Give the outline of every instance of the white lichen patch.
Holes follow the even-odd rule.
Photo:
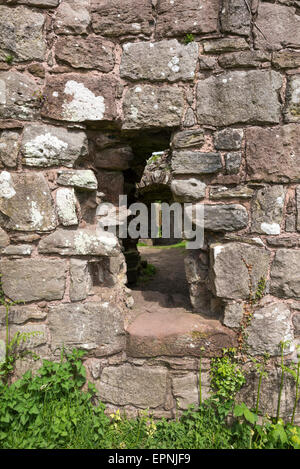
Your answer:
[[[220,245],[218,245],[213,248],[214,259],[216,260],[217,257],[221,252],[224,248],[224,246]]]
[[[6,103],[6,84],[5,80],[0,80],[0,104],[5,105]]]
[[[45,166],[51,164],[57,164],[61,157],[61,153],[68,148],[68,143],[65,142],[48,132],[44,134],[39,135],[32,140],[24,144],[24,148],[23,152],[25,157],[25,163],[29,165]]]
[[[261,230],[265,233],[269,235],[276,235],[280,234],[280,225],[277,223],[268,223],[265,222],[261,223]]]
[[[70,79],[65,86],[64,93],[73,97],[72,102],[64,102],[62,106],[63,110],[63,117],[67,120],[72,121],[99,120],[103,119],[105,112],[105,104],[103,96],[96,96],[92,91],[85,87],[83,83],[80,83]]]
[[[0,175],[0,197],[7,199],[9,199],[15,196],[16,192],[13,185],[12,179],[10,173],[6,171],[2,171]]]
[[[31,201],[31,205],[30,209],[31,219],[32,225],[37,229],[41,228],[43,225],[43,220],[44,218],[37,206],[37,202],[35,201]]]
[[[75,193],[73,188],[59,188],[56,193],[56,199],[57,211],[60,223],[65,226],[70,226],[78,224],[78,220],[76,212],[76,198]]]
[[[169,60],[168,66],[174,73],[178,73],[180,71],[179,62],[179,58],[177,56],[173,56],[170,61]]]

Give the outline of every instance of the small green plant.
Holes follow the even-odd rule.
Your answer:
[[[184,39],[184,44],[186,45],[192,42],[194,42],[195,39],[193,34],[189,33],[187,34],[186,35]]]
[[[259,376],[258,386],[256,398],[255,412],[258,416],[259,411],[259,407],[261,388],[262,380],[263,378],[267,378],[268,374],[265,370],[267,362],[271,356],[267,353],[265,353],[263,357],[263,358],[262,362],[260,362],[254,358],[250,357]]]
[[[254,298],[254,303],[256,303],[262,299],[263,298],[266,287],[266,279],[263,277],[262,276],[258,283]]]
[[[202,403],[202,354],[205,350],[205,348],[204,347],[200,347],[200,351],[199,368],[199,404],[201,407]]]
[[[141,272],[137,283],[139,284],[143,284],[147,283],[152,280],[152,279],[155,275],[157,271],[156,267],[153,265],[149,263],[145,263],[144,265],[142,264]]]
[[[236,349],[233,348],[229,349],[223,349],[223,356],[219,358],[213,358],[211,361],[211,387],[216,396],[222,400],[231,402],[234,401],[235,396],[245,382],[245,377],[242,370],[239,366],[236,359]]]
[[[294,423],[295,416],[297,404],[300,396],[300,347],[298,344],[297,349],[297,365],[296,372],[294,376],[295,380],[295,387],[296,387],[294,404],[293,409],[291,421],[292,426]]]
[[[280,410],[282,394],[284,383],[284,379],[287,368],[284,364],[284,351],[289,345],[289,341],[281,341],[280,344],[280,353],[281,357],[280,362],[281,374],[279,391],[278,396],[277,407],[276,420],[277,424],[279,422],[280,414]]]
[[[13,55],[9,54],[5,57],[5,62],[9,65],[11,65],[13,61],[14,58]]]

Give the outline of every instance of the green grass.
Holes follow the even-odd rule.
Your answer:
[[[148,247],[152,249],[152,248],[159,249],[168,249],[181,248],[185,249],[186,247],[186,241],[182,241],[176,244],[170,245],[161,245],[149,246],[144,243],[140,242],[136,245],[139,247]]]

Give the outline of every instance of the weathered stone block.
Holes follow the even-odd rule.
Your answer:
[[[50,118],[74,122],[113,120],[116,114],[115,103],[115,84],[113,79],[105,76],[98,77],[82,74],[69,74],[61,76],[51,76],[46,83],[45,94],[45,99],[42,111],[43,115]]]
[[[252,221],[251,230],[254,232],[271,235],[278,235],[281,231],[281,225],[283,217],[283,211],[286,189],[281,185],[275,185],[273,186],[266,186],[258,190],[253,198],[251,211],[252,215]]]
[[[163,127],[174,127],[180,125],[184,109],[184,95],[182,89],[169,86],[159,87],[148,85],[139,85],[127,91],[123,105],[124,118],[123,125],[123,129],[133,129]]]
[[[114,305],[106,302],[102,303],[98,302],[90,302],[82,304],[62,304],[49,307],[48,319],[49,329],[52,335],[51,348],[55,350],[63,348],[70,351],[75,347],[87,350],[93,350],[96,356],[102,356],[109,355],[120,352],[124,349],[125,342],[124,323],[122,312]]]
[[[246,227],[248,223],[248,214],[246,209],[241,205],[236,204],[216,205],[208,205],[206,204],[204,208],[204,229],[214,231],[234,231],[239,230]]]
[[[199,388],[197,375],[193,373],[188,373],[183,375],[175,376],[172,379],[173,388],[174,396],[177,400],[179,408],[182,409],[188,409],[188,407],[192,405],[196,408],[199,404]],[[201,372],[202,384],[202,397],[204,401],[209,395],[209,386],[208,379],[209,373],[205,373]]]
[[[244,313],[244,307],[243,303],[231,302],[227,302],[227,303],[224,310],[224,315],[223,324],[228,327],[233,328],[240,328],[242,321]]]
[[[128,43],[123,46],[123,52],[120,73],[121,77],[133,80],[166,81],[173,82],[178,80],[189,81],[194,79],[198,58],[198,44],[194,42],[185,45],[181,44],[175,39],[171,40],[167,40],[152,43],[148,42]]]
[[[54,8],[58,6],[59,2],[59,0],[16,0],[16,3],[35,7],[46,8]]]
[[[104,200],[111,203],[115,204],[119,204],[119,196],[124,194],[124,176],[122,172],[116,171],[100,170],[100,168],[97,172],[97,176],[99,191],[105,195]]]
[[[260,68],[262,65],[271,61],[271,54],[264,51],[256,50],[252,50],[250,51],[245,51],[228,53],[221,56],[218,61],[220,66],[226,69],[229,68],[244,68],[255,67]]]
[[[0,133],[0,165],[3,166],[3,165],[9,168],[14,168],[17,164],[17,160],[19,149],[19,143],[18,145],[19,137],[19,133],[12,131],[4,131]]]
[[[300,258],[300,251],[293,249],[278,249],[275,255],[271,270],[271,276],[270,293],[281,298],[300,298],[300,272],[299,268]]]
[[[95,175],[92,170],[82,170],[79,169],[75,170],[62,170],[58,172],[58,177],[57,182],[59,185],[70,186],[77,188],[76,189],[92,191],[96,190],[98,186],[97,180]]]
[[[21,257],[25,256],[29,256],[31,255],[33,250],[33,246],[31,245],[26,244],[22,245],[11,245],[4,248],[6,249],[3,249],[3,254],[8,255]]]
[[[57,12],[55,19],[54,28],[56,34],[86,34],[91,20],[89,12],[89,0],[64,0],[60,5]]]
[[[169,37],[189,34],[209,33],[217,31],[218,25],[219,0],[186,0],[183,4],[181,0],[158,0],[157,7],[156,7],[158,15],[156,27],[156,34],[160,37]]]
[[[290,124],[279,127],[271,128],[261,128],[255,127],[246,129],[246,142],[247,180],[262,180],[270,182],[275,182],[300,181],[300,138],[299,125],[295,124]]]
[[[216,200],[225,198],[242,198],[244,199],[251,198],[254,192],[253,189],[252,189],[247,186],[237,186],[233,187],[219,186],[212,186],[210,189],[210,198]]]
[[[14,337],[18,333],[22,333],[29,334],[26,340],[20,342],[16,347],[16,351],[19,352],[27,350],[31,350],[47,343],[48,337],[48,330],[45,324],[35,323],[31,324],[27,323],[29,324],[19,325],[20,326],[12,325],[10,327],[10,338]],[[0,343],[1,339],[5,341],[6,337],[5,336],[5,327],[0,332]]]
[[[92,279],[89,270],[89,266],[87,261],[79,259],[70,259],[70,297],[71,301],[78,301],[86,299],[92,287]]]
[[[40,105],[39,97],[41,96],[39,88],[33,78],[18,72],[12,71],[7,72],[0,72],[0,118],[5,119],[10,119],[31,120],[38,116]]]
[[[193,130],[189,130],[176,132],[172,137],[171,144],[172,148],[177,149],[195,147],[199,148],[203,145],[205,141],[204,132],[202,129],[195,129]]]
[[[297,186],[296,189],[296,196],[297,212],[296,223],[296,227],[297,231],[300,231],[300,186]]]
[[[31,172],[29,173],[9,173],[3,170],[0,176],[0,224],[8,229],[20,231],[48,231],[56,228],[56,216],[52,199],[48,184],[42,173]]]
[[[10,240],[9,237],[5,231],[1,228],[0,229],[0,249],[2,249],[9,245]]]
[[[100,381],[95,383],[101,400],[120,406],[127,405],[132,405],[143,408],[148,407],[153,408],[161,406],[165,403],[167,388],[167,378],[168,372],[166,368],[162,367],[136,367],[128,364],[124,364],[116,367],[105,367],[101,375]]]
[[[43,14],[35,12],[28,8],[24,7],[20,7],[12,8],[0,5],[0,60],[5,61],[6,57],[11,55],[14,62],[18,62],[30,60],[43,60],[46,46],[43,36],[43,29],[45,18]]]
[[[206,153],[187,151],[174,151],[171,162],[172,170],[174,174],[210,174],[218,172],[222,169],[222,162],[220,153]]]
[[[271,50],[277,50],[287,46],[300,47],[300,18],[296,13],[296,9],[292,7],[288,7],[283,5],[260,2],[258,9],[258,13],[256,21],[257,28],[255,28],[255,44],[257,48],[265,48]],[[263,35],[259,32],[263,30]]]
[[[197,179],[193,178],[181,180],[173,180],[171,184],[171,190],[175,201],[182,202],[189,202],[196,201],[205,197],[206,189],[206,184]]]
[[[214,145],[217,150],[240,150],[242,141],[244,135],[243,130],[239,129],[234,129],[228,128],[214,133]]]
[[[234,38],[226,37],[224,38],[207,40],[203,42],[203,48],[205,53],[215,54],[234,51],[239,50],[249,49],[250,47],[247,41],[243,38]]]
[[[78,68],[98,70],[106,73],[112,71],[115,65],[114,44],[99,37],[87,37],[83,38],[74,36],[76,37],[60,37],[56,43],[55,48],[55,54],[56,60],[66,63],[74,68]]]
[[[288,50],[277,51],[279,52],[274,52],[272,55],[272,64],[276,67],[284,69],[300,67],[300,51],[293,50],[287,49]]]
[[[25,125],[21,146],[21,150],[23,157],[23,163],[29,166],[45,167],[52,166],[61,166],[72,167],[79,158],[87,156],[88,152],[88,143],[87,138],[84,132],[71,131],[62,127],[40,124]]]
[[[290,76],[288,79],[287,90],[287,100],[285,112],[285,120],[289,122],[300,122],[300,74]]]
[[[154,20],[152,13],[152,0],[91,0],[92,22],[92,26],[95,33],[105,36],[112,36],[135,35],[141,34],[149,36],[153,30]]]
[[[134,157],[131,147],[127,146],[116,148],[108,148],[101,151],[95,153],[95,165],[97,168],[108,169],[123,171],[130,167],[130,162]]]
[[[293,333],[291,321],[291,314],[288,305],[277,301],[275,302],[255,310],[250,325],[247,329],[247,344],[251,355],[263,355],[264,353],[268,353],[272,356],[281,355],[280,342],[289,342],[288,347],[284,350],[284,354],[290,354],[294,349],[293,338]]]
[[[229,174],[237,174],[239,171],[241,166],[242,160],[242,153],[240,152],[230,152],[225,154],[224,159],[225,157],[225,163],[226,173]]]
[[[280,105],[278,92],[282,85],[282,80],[281,76],[278,72],[270,71],[237,71],[227,72],[201,80],[197,83],[197,114],[199,123],[220,126],[224,126],[239,123],[278,123],[280,118]]]
[[[46,300],[50,301],[55,300],[61,300],[64,294],[65,288],[67,266],[63,260],[39,259],[16,259],[12,260],[2,259],[0,263],[0,268],[2,275],[3,288],[5,295],[14,300],[29,302],[31,301]]]
[[[75,194],[74,189],[70,188],[59,188],[56,192],[56,203],[58,218],[60,223],[65,226],[70,226],[78,224],[78,220],[76,210],[76,206],[77,200]]]
[[[250,32],[251,18],[251,12],[250,12],[246,2],[238,0],[225,0],[223,2],[220,19],[221,23],[221,28],[224,32],[249,36]]]
[[[270,258],[270,253],[263,248],[242,243],[235,242],[223,245],[217,244],[211,246],[211,278],[216,296],[223,298],[234,299],[249,299],[250,291],[248,282],[252,281],[252,291],[255,292],[260,280],[267,277]],[[245,263],[253,267],[250,274]]]
[[[111,233],[103,232],[94,228],[83,228],[85,229],[70,230],[58,229],[53,233],[44,237],[40,242],[38,248],[40,253],[56,253],[64,256],[81,255],[110,256],[117,256],[119,253],[119,246],[117,238]]]

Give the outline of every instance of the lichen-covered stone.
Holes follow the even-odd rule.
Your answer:
[[[194,147],[199,148],[203,145],[205,140],[204,133],[203,129],[193,129],[195,130],[190,130],[180,131],[175,133],[172,138],[171,143],[172,148],[177,149]]]
[[[99,382],[95,382],[98,393],[100,399],[107,402],[120,406],[127,405],[132,405],[143,408],[148,407],[153,408],[164,405],[165,401],[167,388],[167,378],[168,372],[166,368],[157,366],[143,367],[136,367],[126,363],[116,367],[112,366],[105,367],[101,375]]]
[[[278,235],[281,231],[281,225],[283,217],[283,210],[285,198],[285,188],[281,185],[276,185],[272,186],[266,186],[258,190],[257,191],[252,201],[252,207],[251,211],[252,217],[252,221],[251,230],[254,232],[271,235]]]
[[[46,167],[51,166],[61,166],[72,167],[79,158],[87,156],[88,152],[88,145],[87,138],[84,132],[68,130],[62,127],[40,124],[25,125],[21,146],[21,150],[23,157],[23,163],[28,166]]]
[[[222,162],[220,153],[210,153],[186,151],[174,151],[171,162],[173,174],[210,174],[218,172],[222,169]]]
[[[78,220],[76,210],[76,204],[77,202],[74,190],[73,188],[59,188],[56,192],[56,203],[58,218],[60,223],[65,226],[70,226],[78,224]]]
[[[149,42],[127,43],[123,46],[123,52],[120,73],[121,77],[133,80],[166,81],[173,82],[178,80],[189,81],[194,79],[198,56],[198,44],[194,42],[185,45],[181,44],[175,39],[171,40],[164,40],[160,42]]]
[[[214,133],[214,145],[217,150],[240,150],[242,141],[244,135],[243,130],[239,129],[235,129],[227,128]]]
[[[75,122],[114,120],[116,111],[115,106],[115,83],[112,77],[101,76],[101,77],[85,74],[67,74],[62,76],[51,76],[46,83],[45,93],[45,98],[42,113],[45,117],[60,120]]]
[[[63,346],[65,350],[71,351],[75,347],[89,351],[93,349],[95,356],[103,356],[121,352],[124,348],[125,343],[124,322],[122,311],[114,305],[107,302],[89,302],[82,304],[62,304],[49,307],[48,319],[49,329],[52,335],[52,340],[51,347],[53,351],[60,350]]]
[[[4,61],[7,56],[12,56],[14,62],[18,62],[32,60],[43,60],[46,47],[46,43],[43,37],[43,28],[45,20],[44,15],[23,6],[12,9],[12,8],[0,5],[0,60]]]
[[[289,77],[287,87],[287,102],[285,112],[285,120],[289,122],[300,122],[300,74],[296,74],[298,75],[293,75]]]
[[[256,36],[255,42],[256,48],[264,48],[272,50],[277,50],[287,46],[300,47],[300,17],[296,14],[296,10],[294,7],[290,7],[283,5],[260,2],[258,9],[258,13],[256,21],[257,28],[253,28]]]
[[[196,201],[205,197],[206,189],[206,184],[198,179],[192,178],[188,178],[190,179],[176,180],[174,179],[171,184],[171,190],[175,201],[182,202],[189,202]]]
[[[83,38],[75,36],[73,37],[60,37],[56,43],[55,48],[55,56],[58,61],[68,64],[74,68],[78,68],[98,70],[106,73],[112,71],[115,65],[114,44],[99,37],[91,37]]]
[[[234,51],[239,50],[249,49],[250,47],[247,41],[243,38],[234,38],[226,37],[224,38],[205,40],[203,43],[203,48],[205,53],[215,54]]]
[[[238,34],[248,36],[250,35],[251,13],[246,2],[238,0],[224,0],[222,6],[220,18],[222,31],[229,33]]]
[[[241,186],[230,187],[222,186],[211,186],[210,191],[210,198],[215,200],[219,199],[228,198],[241,198],[245,199],[250,198],[253,196],[254,190],[247,186]]]
[[[3,170],[0,175],[0,222],[3,227],[19,231],[46,231],[53,230],[56,226],[56,216],[52,199],[48,184],[43,174],[34,172],[26,173],[9,173]]]
[[[110,36],[137,35],[142,34],[147,36],[150,35],[153,29],[154,19],[152,12],[152,0],[91,0],[92,26],[95,33],[105,36]]]
[[[300,181],[300,138],[299,125],[295,124],[289,124],[280,127],[268,128],[263,128],[255,127],[246,129],[245,133],[247,145],[246,144],[247,180],[263,180],[267,182],[275,182]]]
[[[209,33],[217,31],[218,25],[218,20],[219,0],[186,0],[184,3],[180,0],[158,0],[156,9],[158,14],[156,28],[156,34],[160,37],[172,37],[182,35],[190,34]]]
[[[89,265],[87,261],[79,259],[70,259],[70,297],[71,301],[78,301],[86,299],[92,287],[92,280],[89,269]]]
[[[181,88],[166,86],[161,87],[148,85],[138,85],[127,91],[123,105],[124,118],[123,123],[123,129],[136,129],[162,127],[174,127],[180,125],[184,108],[184,94]]]
[[[41,104],[41,99],[42,95],[40,90],[33,78],[31,78],[27,75],[14,71],[7,72],[0,72],[0,118],[5,119],[10,119],[31,120],[39,115],[39,111]]]
[[[113,234],[100,231],[94,228],[85,228],[74,230],[58,229],[53,233],[47,236],[43,237],[39,244],[38,249],[40,253],[56,253],[64,256],[81,255],[110,256],[117,256],[119,253],[119,246],[117,238]]]
[[[270,293],[281,298],[300,298],[300,274],[299,269],[300,255],[300,251],[295,249],[278,249],[275,255],[271,270],[271,274]]]
[[[19,149],[19,133],[12,131],[4,131],[0,133],[0,166],[4,166],[10,168],[14,168],[17,164],[17,160]]]
[[[33,250],[33,246],[32,245],[24,244],[23,245],[19,244],[20,245],[11,245],[4,248],[2,252],[4,253],[2,254],[21,257],[25,256],[29,256],[31,255]]]
[[[27,302],[43,300],[53,301],[62,299],[64,294],[65,288],[67,265],[63,260],[55,260],[44,258],[46,259],[16,259],[10,260],[6,259],[2,259],[0,263],[0,269],[2,276],[3,290],[6,296],[15,301],[22,301]]]
[[[89,12],[89,0],[65,0],[61,2],[55,17],[54,29],[57,34],[64,34],[68,35],[73,34],[83,34],[87,33],[87,30],[91,20]]]
[[[221,298],[234,299],[249,299],[250,291],[249,286],[251,278],[252,286],[252,291],[255,292],[260,280],[267,277],[270,258],[270,254],[266,249],[244,243],[232,242],[224,245],[218,244],[211,246],[211,278],[216,296]],[[250,274],[248,270],[246,264],[253,266]]]
[[[98,185],[97,180],[93,171],[91,170],[84,170],[78,169],[76,170],[62,170],[58,172],[58,177],[57,182],[59,185],[76,187],[76,189],[92,191],[97,189]]]
[[[237,174],[239,171],[241,166],[242,160],[242,153],[240,152],[229,152],[224,155],[226,172],[228,174]]]
[[[227,72],[200,80],[197,85],[197,114],[199,123],[208,125],[223,126],[239,123],[278,123],[280,118],[280,105],[278,93],[282,85],[282,77],[278,72],[270,71],[261,71],[251,70],[249,71],[237,71]]]

